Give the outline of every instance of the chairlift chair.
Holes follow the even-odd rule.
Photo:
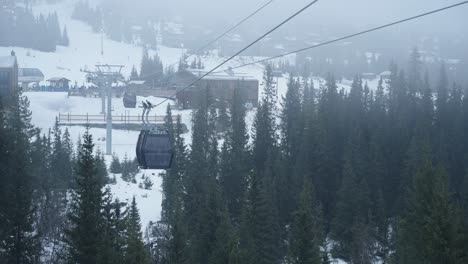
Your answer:
[[[136,94],[128,92],[125,92],[123,98],[123,103],[125,108],[136,108],[137,100]]]
[[[153,107],[151,103],[147,102],[148,103],[142,102],[143,112],[142,118],[144,129],[140,132],[137,143],[136,150],[137,161],[142,169],[170,169],[171,167],[174,154],[171,139],[168,131],[157,129],[156,125],[151,125],[148,120],[149,113]]]

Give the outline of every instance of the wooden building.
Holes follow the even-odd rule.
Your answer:
[[[40,82],[44,81],[44,75],[40,69],[34,68],[19,68],[18,80],[24,92],[25,91],[29,89],[32,83],[34,86],[38,86]]]
[[[64,92],[68,92],[70,87],[69,82],[70,84],[70,80],[66,78],[60,77],[57,77],[49,79],[46,81],[49,82],[49,85],[47,89],[48,91],[52,91],[59,92],[59,91]]]
[[[7,97],[13,94],[18,87],[18,66],[16,57],[14,52],[9,56],[0,57],[0,97]]]
[[[184,89],[198,78],[206,73],[206,71],[200,70],[187,70],[182,72],[178,72],[168,86],[169,90],[177,91],[176,101],[183,109],[187,109],[195,107],[200,97],[200,92],[203,92],[207,88],[209,88],[213,97],[217,101],[231,101],[235,89],[240,89],[244,102],[253,105],[255,108],[258,104],[259,81],[252,77],[243,74],[235,73],[231,70],[220,73],[214,73],[205,77],[190,88]]]

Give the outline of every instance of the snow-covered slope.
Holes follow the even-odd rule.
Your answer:
[[[101,108],[101,100],[96,98],[68,97],[66,93],[29,92],[24,94],[30,99],[30,109],[32,112],[32,121],[34,125],[40,128],[45,132],[52,127],[59,112],[63,113],[98,114]],[[159,176],[160,171],[147,170],[142,172],[136,176],[137,184],[128,183],[124,181],[117,175],[117,184],[109,186],[115,198],[119,198],[122,201],[130,201],[134,195],[137,201],[141,216],[143,228],[147,225],[149,221],[156,221],[160,218],[161,202],[162,198],[161,189],[161,179]],[[113,150],[121,159],[126,155],[132,159],[135,157],[135,149],[138,132],[131,131],[113,130]],[[105,150],[105,141],[106,133],[105,129],[89,129],[92,135],[97,149]],[[113,100],[113,115],[124,114],[127,110],[131,115],[135,115],[140,111],[137,109],[125,109],[122,100]],[[149,177],[154,184],[152,190],[144,190],[139,188],[138,185],[143,180],[141,178],[143,174]],[[80,136],[84,134],[86,128],[73,126],[75,127],[68,127],[72,138],[76,142]],[[191,111],[174,111],[174,114],[180,114],[184,123],[188,124],[190,130]],[[164,115],[165,108],[163,107],[155,110],[158,115]],[[154,98],[146,98],[155,103],[160,102],[162,99]],[[187,140],[190,140],[190,132],[183,135]],[[106,156],[106,160],[110,161],[111,156]]]
[[[142,52],[140,47],[133,45],[112,41],[104,37],[104,56],[101,56],[101,35],[92,32],[91,28],[87,24],[70,19],[74,0],[68,0],[56,5],[42,5],[33,7],[35,13],[45,13],[57,11],[61,24],[67,26],[71,43],[69,47],[59,47],[56,53],[48,53],[15,47],[0,47],[0,54],[8,54],[13,48],[16,52],[20,67],[37,67],[43,71],[46,79],[57,76],[66,77],[79,84],[84,82],[85,74],[79,70],[87,67],[91,70],[96,63],[125,64],[124,74],[128,75],[133,65],[139,66]],[[45,132],[53,125],[58,113],[88,114],[98,114],[101,109],[101,100],[96,98],[68,97],[66,93],[55,93],[29,92],[25,94],[30,98],[34,124]],[[145,175],[150,177],[154,184],[152,190],[145,190],[138,188],[138,184],[126,183],[117,176],[117,184],[110,186],[115,197],[122,201],[130,200],[135,194],[142,218],[143,228],[151,221],[157,221],[160,215],[162,195],[161,190],[161,180],[158,175],[161,171],[143,171]],[[126,154],[130,159],[135,156],[135,148],[138,132],[131,131],[113,130],[113,151],[122,159]],[[178,63],[182,50],[160,46],[157,51],[166,66]],[[129,114],[136,115],[141,111],[137,109],[125,109],[121,100],[115,99],[113,103],[113,115]],[[252,65],[238,70],[256,78],[261,82],[264,68],[260,65]],[[90,130],[94,137],[97,148],[104,150],[106,133],[104,129],[94,129]],[[214,56],[206,56],[201,59],[208,70],[226,59]],[[253,57],[239,57],[221,68],[224,69],[260,59]],[[174,111],[174,115],[181,114],[183,123],[191,130],[191,111]],[[68,127],[72,137],[75,141],[85,132],[85,127]],[[287,78],[278,78],[278,94],[279,98],[285,95]],[[247,114],[247,125],[252,125],[254,111]],[[158,115],[165,115],[165,107],[161,107],[155,110]],[[184,135],[187,145],[192,140],[190,131]],[[322,79],[316,78],[314,82],[316,89],[321,85]],[[157,103],[163,100],[158,98],[148,98],[152,103]],[[349,90],[349,84],[344,82],[338,86]],[[142,181],[140,173],[137,177],[138,183]],[[106,157],[109,161],[111,157]]]
[[[57,46],[57,51],[53,53],[41,52],[34,50],[16,47],[0,47],[0,54],[8,55],[12,49],[15,51],[18,58],[20,68],[32,67],[41,69],[45,75],[45,79],[58,76],[67,78],[81,85],[85,80],[85,74],[79,70],[86,69],[93,70],[95,65],[99,63],[106,64],[118,64],[125,65],[123,71],[124,75],[128,77],[131,71],[133,65],[140,65],[142,53],[142,48],[137,46],[113,41],[105,37],[103,39],[104,54],[101,56],[101,35],[92,31],[91,27],[82,22],[71,19],[71,15],[74,7],[74,0],[69,0],[53,5],[38,5],[33,7],[33,12],[37,14],[41,13],[45,14],[57,12],[61,27],[66,26],[69,33],[70,43],[69,47]],[[159,51],[164,62],[169,63],[174,63],[178,61],[181,54],[181,50],[171,48],[161,47]]]

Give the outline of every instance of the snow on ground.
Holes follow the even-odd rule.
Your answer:
[[[34,12],[39,13],[57,12],[62,26],[67,25],[70,41],[70,47],[59,47],[56,53],[48,53],[15,47],[0,47],[0,54],[8,54],[13,48],[16,52],[20,67],[36,67],[41,69],[45,75],[45,79],[53,77],[65,77],[81,85],[85,80],[85,74],[79,70],[87,68],[92,70],[95,64],[99,63],[120,64],[126,65],[122,72],[128,77],[133,65],[139,66],[141,59],[142,51],[141,47],[113,41],[104,37],[104,56],[101,56],[101,35],[93,32],[89,26],[81,22],[71,19],[74,0],[68,0],[55,5],[40,5],[34,7]],[[41,129],[45,133],[53,126],[58,113],[85,114],[99,114],[101,110],[101,100],[97,98],[68,97],[67,93],[29,92],[24,94],[30,99],[33,124]],[[162,196],[161,189],[161,178],[157,175],[162,171],[144,171],[136,177],[139,184],[142,174],[150,177],[154,184],[152,190],[142,190],[135,184],[125,182],[117,175],[117,184],[110,185],[113,195],[123,201],[129,201],[135,195],[139,208],[144,229],[149,221],[157,221],[160,217]],[[135,131],[113,130],[113,150],[121,159],[126,155],[132,159],[135,155],[135,146],[139,132]],[[176,65],[183,50],[159,46],[157,51],[165,65]],[[122,99],[115,98],[112,105],[113,115],[135,115],[140,114],[141,109],[124,109]],[[236,72],[245,73],[259,80],[261,84],[264,69],[263,65],[252,65],[236,70]],[[105,146],[106,129],[93,128],[89,130],[93,135],[97,148],[104,152]],[[189,131],[184,136],[187,145],[191,143],[191,110],[180,111],[174,110],[173,115],[180,114]],[[222,70],[259,60],[262,57],[238,57],[219,69]],[[201,57],[207,70],[221,63],[225,58],[211,55]],[[278,104],[287,92],[287,75],[276,79],[278,83]],[[68,127],[72,138],[76,142],[85,131],[85,127]],[[247,113],[247,125],[251,127],[255,112],[251,111]],[[153,110],[159,115],[165,115],[165,105]],[[349,91],[349,81],[343,81],[338,87]],[[314,78],[315,89],[325,82],[320,78]],[[154,104],[161,102],[161,98],[146,98]],[[372,90],[376,86],[377,80],[368,83]],[[263,95],[263,84],[258,94]],[[107,161],[112,157],[106,156]]]
[[[130,204],[134,196],[136,200],[138,208],[139,208],[143,232],[150,221],[154,222],[160,219],[162,197],[160,185],[161,181],[157,171],[146,171],[136,176],[136,184],[123,181],[120,174],[116,175],[117,184],[113,185],[109,185],[114,198],[118,198],[121,202],[125,202]],[[139,184],[143,182],[142,175],[150,178],[153,183],[152,189],[150,190],[139,188]]]
[[[46,79],[58,76],[67,78],[82,85],[85,80],[85,74],[81,70],[87,68],[91,70],[96,63],[122,64],[126,66],[123,71],[124,75],[129,75],[132,66],[140,64],[142,51],[141,47],[113,41],[104,37],[104,56],[101,56],[101,34],[94,33],[89,26],[84,23],[71,19],[71,15],[74,1],[65,1],[56,5],[44,5],[34,6],[33,11],[37,14],[41,12],[45,14],[57,11],[62,26],[67,26],[70,40],[70,47],[59,47],[55,53],[49,53],[15,47],[0,47],[0,54],[8,54],[13,49],[16,53],[20,67],[36,67],[42,70]],[[31,102],[32,122],[45,133],[54,125],[55,120],[59,113],[82,114],[99,114],[101,110],[101,100],[97,98],[68,97],[67,93],[29,92],[25,93]],[[139,183],[143,173],[150,177],[154,184],[151,191],[139,189],[137,184],[126,183],[117,175],[117,185],[110,185],[113,195],[122,201],[129,200],[135,195],[140,211],[143,228],[151,221],[157,221],[160,217],[162,195],[161,190],[161,178],[157,175],[162,171],[145,171],[136,176]],[[122,159],[126,154],[130,159],[135,157],[135,146],[139,131],[113,130],[113,151]],[[177,63],[182,53],[181,49],[174,49],[161,46],[157,49],[159,55],[166,65]],[[135,115],[140,114],[141,109],[124,109],[122,99],[113,99],[113,115]],[[94,138],[97,150],[105,151],[105,145],[106,129],[91,128],[90,131]],[[191,111],[174,111],[174,115],[181,114],[183,123],[187,125],[189,132],[184,135],[187,145],[191,140]],[[72,138],[76,142],[85,131],[84,127],[73,126],[68,128]],[[245,70],[261,80],[263,70],[262,66],[250,66]],[[204,57],[204,62],[207,67],[220,62],[222,58]],[[153,111],[159,115],[165,115],[165,104]],[[247,59],[239,59],[226,66],[235,66],[245,63]],[[161,102],[161,98],[146,98],[155,104]],[[249,124],[253,118],[253,112],[249,112]],[[257,58],[250,58],[249,63]],[[111,157],[105,157],[109,161]]]
[[[99,98],[68,97],[67,93],[41,92],[28,92],[24,94],[30,99],[30,109],[32,112],[32,123],[44,132],[53,126],[58,113],[87,114],[99,114],[101,107],[101,102]],[[136,176],[137,184],[127,183],[117,175],[117,184],[109,186],[115,198],[119,198],[120,201],[131,201],[132,197],[135,196],[141,216],[143,229],[151,221],[156,221],[160,218],[161,204],[162,199],[160,171],[156,170],[145,170]],[[125,154],[132,159],[135,157],[135,147],[139,131],[133,131],[113,130],[113,152],[117,154],[122,160]],[[93,136],[97,148],[104,152],[106,142],[103,140],[106,136],[106,129],[93,128],[89,130]],[[138,109],[125,109],[123,105],[122,99],[113,99],[113,115],[118,115],[128,113],[132,115],[136,115],[141,111]],[[184,134],[185,140],[190,143],[191,115],[191,111],[180,111],[174,110],[174,115],[181,115],[183,123],[187,124],[189,132]],[[144,190],[139,188],[138,183],[142,181],[141,176],[144,174],[149,177],[154,184],[152,190]],[[84,134],[86,128],[74,126],[68,128],[70,132],[72,139],[76,142],[80,136]],[[161,107],[154,110],[159,115],[165,115],[165,107]],[[146,98],[155,104],[159,102],[163,99],[157,98]],[[110,161],[111,156],[106,156],[106,160]]]
[[[56,92],[26,92],[25,94],[31,102],[30,108],[32,112],[32,120],[33,124],[40,128],[45,132],[54,125],[55,119],[59,113],[65,114],[94,115],[100,114],[101,108],[101,98],[68,97],[67,93]],[[139,131],[113,130],[113,150],[120,158],[126,154],[131,158],[135,157],[134,150]],[[141,114],[141,109],[125,109],[121,98],[114,98],[112,102],[113,116],[126,115],[124,114],[135,116]],[[105,139],[107,130],[99,128],[91,128],[90,130],[94,137],[97,148],[104,150],[106,143],[100,139]],[[188,109],[183,111],[173,110],[174,115],[181,115],[183,123],[187,124],[188,129],[190,130],[191,113]],[[79,135],[83,135],[85,128],[73,126],[69,128],[72,138],[77,139]],[[167,104],[163,105],[153,110],[152,114],[164,117]],[[144,99],[150,101],[154,104],[160,103],[163,99],[159,98],[150,97]],[[186,140],[190,140],[190,133],[185,133]],[[169,101],[168,104],[173,102]]]
[[[122,72],[127,77],[129,76],[133,65],[138,67],[141,63],[142,51],[141,47],[134,45],[113,41],[105,37],[103,38],[104,55],[101,57],[101,35],[92,31],[91,27],[84,23],[71,18],[75,0],[69,0],[52,5],[38,5],[33,7],[33,11],[36,15],[40,13],[47,14],[57,12],[61,27],[67,26],[70,40],[70,47],[57,46],[57,51],[54,53],[42,52],[34,50],[16,47],[0,47],[0,53],[5,56],[9,55],[11,50],[15,51],[18,58],[19,66],[25,68],[29,67],[42,69],[46,80],[53,77],[65,77],[80,85],[85,82],[85,73],[80,71],[85,69],[94,70],[95,65],[99,63],[104,64],[120,64],[125,66]],[[182,53],[180,49],[160,47],[158,52],[165,63],[171,64],[178,61]]]

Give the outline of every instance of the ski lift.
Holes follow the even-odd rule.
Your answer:
[[[171,143],[169,135],[166,133],[156,133],[155,131],[147,130],[142,130],[140,134],[137,145],[137,159],[141,168],[144,169],[167,169],[171,168],[173,157],[173,152]]]
[[[136,94],[128,92],[125,92],[123,98],[123,103],[125,108],[136,108],[137,100]]]
[[[149,113],[154,106],[149,102],[142,102],[143,112],[142,119],[144,128],[139,135],[136,148],[136,154],[139,165],[142,169],[170,169],[172,164],[173,156],[173,151],[172,144],[169,133],[167,131],[159,129],[155,126],[150,124],[148,120]]]

